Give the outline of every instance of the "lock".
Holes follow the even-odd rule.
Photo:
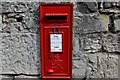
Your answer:
[[[58,32],[58,28],[54,28],[54,32]]]
[[[47,4],[41,3],[40,6],[40,36],[41,42],[40,42],[42,65],[42,78],[45,79],[70,79],[72,76],[72,30],[73,12],[73,4],[71,3],[51,4]]]

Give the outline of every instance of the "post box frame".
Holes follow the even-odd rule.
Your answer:
[[[41,59],[41,63],[42,69],[41,67],[42,74],[42,78],[49,79],[47,78],[54,79],[71,79],[72,77],[72,31],[73,19],[73,4],[71,3],[58,3],[60,4],[56,3],[52,4],[45,3],[41,3],[40,6],[40,49]],[[67,30],[69,31],[68,38],[68,40],[69,38],[68,43],[71,43],[71,44],[68,44],[68,50],[69,48],[68,53],[69,53],[68,56],[69,56],[68,59],[69,61],[68,62],[69,64],[68,71],[69,69],[68,74],[64,75],[50,76],[46,76],[45,73],[45,68],[44,70],[45,66],[45,58],[46,56],[44,54],[45,50],[44,52],[45,48],[44,50],[45,47],[44,42],[45,44],[44,38],[45,38],[44,34],[44,30],[43,25],[41,22],[43,21],[43,18],[41,18],[41,15],[43,15],[42,12],[42,7],[45,6],[56,6],[54,5],[59,6],[70,6],[71,8],[70,26],[71,29]],[[63,27],[65,26],[61,26],[61,28],[68,28],[68,26]],[[60,33],[58,34],[62,34],[64,33]],[[52,29],[52,26],[51,27]],[[63,38],[63,35],[62,36]]]

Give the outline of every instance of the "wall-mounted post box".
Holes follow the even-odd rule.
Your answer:
[[[54,79],[52,78],[66,79],[70,79],[72,76],[72,31],[73,7],[72,3],[68,3],[54,4],[43,4],[43,2],[40,6],[40,40],[41,50],[42,68],[42,78],[49,78]]]

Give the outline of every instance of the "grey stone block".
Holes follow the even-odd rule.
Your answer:
[[[87,66],[86,67],[86,62],[85,62],[82,60],[74,60],[73,63],[73,68],[72,72],[73,78],[85,78],[86,74],[86,70]]]
[[[0,80],[13,80],[13,76],[4,75],[0,75]]]
[[[3,78],[0,80],[13,80],[13,78]]]
[[[0,80],[2,79],[2,75],[0,75]]]
[[[19,2],[2,2],[2,13],[16,12],[28,12],[26,11],[32,12],[36,12],[39,8],[39,2],[21,2],[17,1]]]
[[[1,43],[0,48],[0,75],[2,72],[2,34],[0,32],[0,45]]]
[[[119,4],[119,0],[118,1],[114,2],[116,1],[112,2],[104,2],[103,4],[103,8],[106,9],[113,9],[113,7],[119,7],[120,5]]]
[[[107,33],[109,34],[103,34],[102,39],[102,41],[103,51],[112,52],[120,52],[120,50],[118,44],[118,36],[115,34]]]
[[[15,78],[15,80],[41,80],[38,78]]]
[[[72,54],[73,56],[73,62],[75,60],[79,60],[80,59],[84,61],[87,61],[87,55],[85,51],[80,50],[78,53],[73,52]]]
[[[109,31],[110,20],[110,16],[106,14],[100,14],[100,17],[102,25],[104,28],[103,27],[104,30],[102,31],[107,31],[105,32]]]
[[[94,2],[78,2],[77,5],[77,9],[79,12],[86,13],[92,13],[97,11],[98,9],[97,4]]]
[[[0,32],[2,32],[2,15],[0,15]]]
[[[116,32],[120,31],[120,14],[112,14],[111,16],[110,14],[110,19],[111,23],[109,24],[111,24],[110,29],[110,31],[115,33]]]
[[[88,53],[91,52],[97,52],[101,51],[102,46],[101,45],[101,34],[86,34],[84,35],[83,35],[79,37],[80,41],[80,45],[81,47],[80,48],[84,51]]]
[[[87,78],[118,78],[118,55],[117,54],[103,53],[98,53],[96,54],[89,54],[89,61],[87,71]]]
[[[106,61],[107,67],[107,69],[105,71],[105,78],[118,78],[118,70],[119,72],[118,68],[119,70],[118,66],[119,68],[118,63],[118,55],[116,54],[108,54],[108,61]]]
[[[104,18],[103,20],[102,17],[98,14],[91,14],[89,15],[81,15],[78,17],[74,18],[74,22],[75,22],[73,29],[73,32],[76,33],[88,33],[99,32],[103,32],[108,31],[108,26],[105,25],[108,25],[104,22]]]
[[[78,34],[73,34],[73,59],[76,60],[80,59],[84,61],[86,61],[87,54],[86,53],[83,48],[84,48],[84,40],[82,35],[82,37]]]
[[[36,79],[40,77],[36,75],[33,76],[31,75],[32,76],[28,75],[30,76],[24,75],[19,75],[14,78],[19,79]]]
[[[120,1],[119,1],[117,6],[120,7]]]
[[[40,77],[36,75],[37,76],[30,76],[22,75],[18,75],[20,76],[15,76],[15,80],[39,80]]]
[[[112,8],[112,2],[104,2],[103,5],[104,10],[105,9]]]
[[[115,21],[114,19],[114,23],[115,31],[120,31],[120,19],[116,19]]]
[[[118,33],[118,45],[120,51],[120,33]]]
[[[31,33],[12,33],[14,34],[3,33],[2,36],[3,36],[2,43],[2,57],[3,55],[2,62],[2,74],[39,74],[40,72],[40,59],[39,44],[39,36],[37,34]]]
[[[73,51],[76,53],[78,53],[80,49],[79,46],[80,48],[79,41],[79,34],[73,34]]]
[[[2,2],[0,2],[0,13],[2,13]]]
[[[98,59],[97,54],[88,54],[88,62],[87,66],[88,64],[87,71],[87,78],[104,78],[104,76],[103,71],[99,71],[99,67],[97,61],[98,63]],[[104,56],[105,58],[105,55]]]
[[[7,14],[3,14],[3,27],[2,28],[3,32],[16,33],[22,32],[26,32],[37,33],[39,30],[39,13],[31,13],[25,12],[27,13],[16,13],[18,14],[13,13]]]

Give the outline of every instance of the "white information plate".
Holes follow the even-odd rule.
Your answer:
[[[51,47],[51,52],[62,52],[62,34],[50,34],[50,39],[51,45],[50,43]]]

